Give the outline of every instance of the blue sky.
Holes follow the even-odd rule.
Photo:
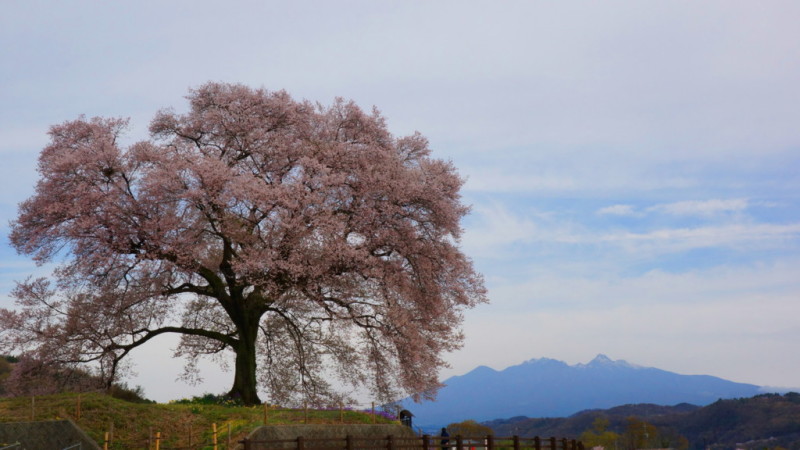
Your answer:
[[[463,248],[486,278],[492,303],[466,313],[464,349],[449,355],[445,378],[484,364],[499,369],[533,358],[550,357],[573,363],[590,361],[596,354],[687,374],[706,374],[762,385],[800,388],[800,175],[800,27],[800,4],[789,1],[607,1],[601,2],[469,1],[203,2],[5,2],[0,8],[0,303],[9,307],[8,292],[16,279],[47,271],[16,255],[7,243],[8,221],[15,217],[17,204],[33,192],[37,154],[47,142],[47,127],[81,115],[131,117],[130,142],[145,138],[149,121],[160,108],[184,109],[187,90],[209,81],[241,82],[258,88],[285,89],[294,97],[329,103],[337,96],[353,99],[364,108],[379,107],[396,136],[419,131],[429,138],[436,157],[451,159],[467,180],[463,193],[473,212],[464,222]],[[129,380],[158,401],[227,388],[231,376],[207,366],[205,384],[190,386],[171,381],[181,372],[166,340],[134,354],[137,374]]]

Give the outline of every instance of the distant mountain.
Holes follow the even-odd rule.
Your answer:
[[[589,430],[597,417],[605,417],[608,421],[608,430],[623,436],[631,416],[655,426],[667,439],[681,436],[687,439],[690,449],[728,449],[732,448],[749,449],[774,448],[800,449],[800,393],[788,393],[784,395],[772,394],[762,394],[754,397],[720,400],[703,407],[686,404],[663,406],[648,404],[625,405],[603,410],[593,410],[583,411],[567,418],[535,418],[519,417],[489,421],[482,423],[493,429],[496,435],[507,436],[516,434],[522,436],[556,436],[579,437],[583,431]],[[620,442],[620,448],[624,448],[624,444]]]
[[[424,429],[433,428],[469,419],[481,421],[518,416],[539,417],[565,417],[586,409],[608,408],[624,404],[647,403],[666,405],[684,403],[706,405],[719,399],[754,396],[762,392],[758,386],[733,382],[706,375],[682,375],[654,368],[640,367],[621,360],[615,361],[601,354],[587,364],[569,365],[561,361],[545,358],[532,360],[498,371],[482,365],[464,375],[452,377],[444,381],[445,387],[440,390],[435,402],[414,403],[409,399],[403,400],[402,405],[415,415],[414,423]]]

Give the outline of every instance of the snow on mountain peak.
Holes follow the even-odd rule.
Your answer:
[[[632,364],[631,364],[624,360],[613,360],[604,354],[599,354],[592,360],[586,364],[577,364],[576,367],[583,368],[613,367],[638,368],[640,367]]]
[[[615,362],[614,361],[604,354],[599,354],[588,364],[612,364]]]

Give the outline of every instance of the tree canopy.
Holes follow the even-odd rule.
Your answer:
[[[376,398],[390,400],[400,394],[434,395],[444,354],[461,346],[462,311],[486,300],[482,279],[459,248],[460,220],[469,210],[460,200],[461,179],[451,163],[431,157],[427,140],[420,134],[394,138],[377,110],[368,115],[352,102],[337,99],[330,107],[292,99],[285,91],[274,92],[233,84],[209,83],[189,92],[189,112],[159,111],[150,125],[151,139],[125,146],[120,142],[129,121],[115,118],[81,118],[51,127],[51,142],[40,154],[35,194],[21,204],[9,238],[15,248],[40,263],[59,262],[51,278],[31,278],[16,285],[17,309],[1,311],[4,351],[25,352],[51,364],[92,363],[110,384],[120,374],[121,362],[132,350],[160,335],[176,332],[182,336],[176,354],[187,358],[187,373],[192,373],[199,357],[233,354],[235,373],[230,394],[249,404],[259,403],[258,389],[267,392],[272,402],[322,404],[342,400],[350,388],[367,387]]]
[[[477,437],[482,437],[495,434],[491,427],[481,424],[474,420],[470,419],[461,422],[448,424],[446,428],[450,436],[458,436],[474,438]]]

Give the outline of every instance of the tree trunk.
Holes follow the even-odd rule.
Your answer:
[[[258,334],[258,321],[254,324],[248,323],[239,325],[239,344],[234,348],[235,354],[235,368],[234,383],[228,395],[234,399],[240,399],[244,404],[249,406],[256,405],[261,403],[257,391],[256,368],[256,342]]]

